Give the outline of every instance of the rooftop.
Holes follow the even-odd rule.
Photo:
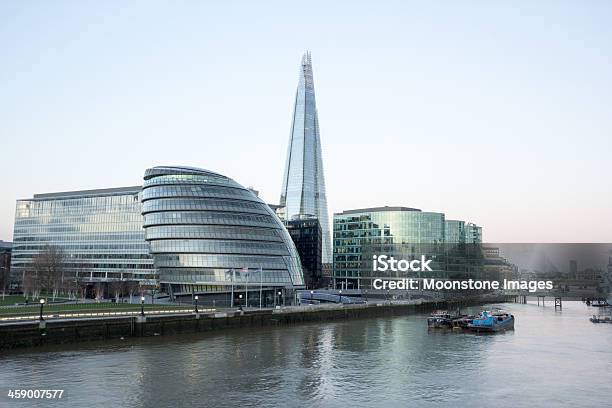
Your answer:
[[[35,194],[34,193],[33,200],[64,199],[69,198],[96,197],[95,196],[123,195],[130,194],[138,194],[142,190],[142,186],[132,186],[130,187],[124,187],[100,189],[86,190],[72,191],[51,193]]]
[[[166,175],[173,175],[192,174],[217,177],[228,178],[228,177],[222,175],[211,171],[199,168],[187,166],[156,166],[146,170],[144,178],[147,180],[153,177],[161,176]]]
[[[360,209],[346,210],[340,213],[334,213],[337,215],[356,214],[360,213],[377,212],[401,211],[407,211],[420,212],[420,209],[406,207],[396,206],[385,206],[383,207],[378,207],[366,208]]]

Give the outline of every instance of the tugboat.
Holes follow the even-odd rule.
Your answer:
[[[477,332],[495,332],[514,329],[514,316],[510,314],[498,311],[498,312],[484,311],[480,313],[480,317],[472,320],[468,325],[468,329]]]

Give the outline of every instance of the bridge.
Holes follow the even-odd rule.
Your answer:
[[[504,294],[509,297],[514,297],[514,302],[525,304],[527,303],[527,298],[536,298],[539,306],[541,301],[544,306],[546,298],[552,298],[554,301],[555,308],[562,308],[562,301],[583,301],[586,299],[605,299],[606,295],[601,292],[598,288],[598,286],[589,285],[576,288],[572,288],[568,286],[560,285],[549,291],[541,291],[531,292],[524,290],[505,290]]]

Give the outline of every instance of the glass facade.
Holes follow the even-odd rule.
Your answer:
[[[306,289],[312,289],[323,287],[330,282],[324,282],[322,278],[322,235],[319,221],[315,218],[309,218],[305,219],[298,219],[286,222],[285,225],[298,251],[301,261],[305,279]]]
[[[424,255],[433,260],[432,265],[433,271],[428,273],[428,277],[447,277],[452,275],[454,271],[449,269],[449,265],[459,265],[456,270],[466,272],[464,253],[458,254],[449,250],[455,251],[456,244],[466,243],[466,222],[450,220],[446,222],[444,213],[426,212],[413,208],[399,207],[380,207],[345,211],[334,215],[334,251],[333,274],[334,285],[338,288],[355,289],[370,288],[372,279],[379,277],[385,279],[406,277],[405,272],[372,272],[373,255],[386,255],[408,260],[417,259]],[[474,230],[481,231],[480,227],[470,224]]]
[[[445,239],[447,243],[452,243],[457,244],[466,243],[466,224],[464,221],[454,220],[445,220]]]
[[[466,244],[479,244],[483,242],[482,231],[482,227],[472,223],[466,223],[465,231],[466,239]]]
[[[284,209],[284,218],[289,221],[298,216],[313,216],[319,219],[322,231],[322,262],[326,264],[332,262],[332,252],[324,175],[318,119],[315,96],[312,65],[310,53],[305,53],[302,59],[300,74],[294,105],[294,110],[280,202]]]
[[[80,280],[96,282],[104,282],[121,279],[154,282],[156,278],[156,272],[144,238],[140,198],[141,186],[132,187],[34,195],[32,199],[18,200],[16,206],[13,253],[11,263],[12,279],[18,284],[31,269],[34,256],[49,246],[61,248],[65,255],[65,269],[78,275]]]
[[[146,170],[142,197],[145,234],[159,274],[161,283],[166,285],[173,295],[209,292],[228,292],[231,286],[239,284],[257,290],[263,285],[269,287],[303,287],[304,281],[299,257],[289,234],[272,209],[252,192],[229,178],[206,170],[184,167],[156,167]]]

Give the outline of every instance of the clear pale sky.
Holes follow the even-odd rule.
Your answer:
[[[447,213],[447,218],[468,220],[484,226],[484,240],[512,242],[612,242],[612,1],[497,1],[239,2],[7,1],[0,2],[0,239],[12,240],[15,200],[46,192],[138,185],[147,166],[176,164],[203,167],[229,176],[245,186],[254,186],[267,202],[278,203],[301,54],[311,49],[330,213],[367,206],[400,205]]]

